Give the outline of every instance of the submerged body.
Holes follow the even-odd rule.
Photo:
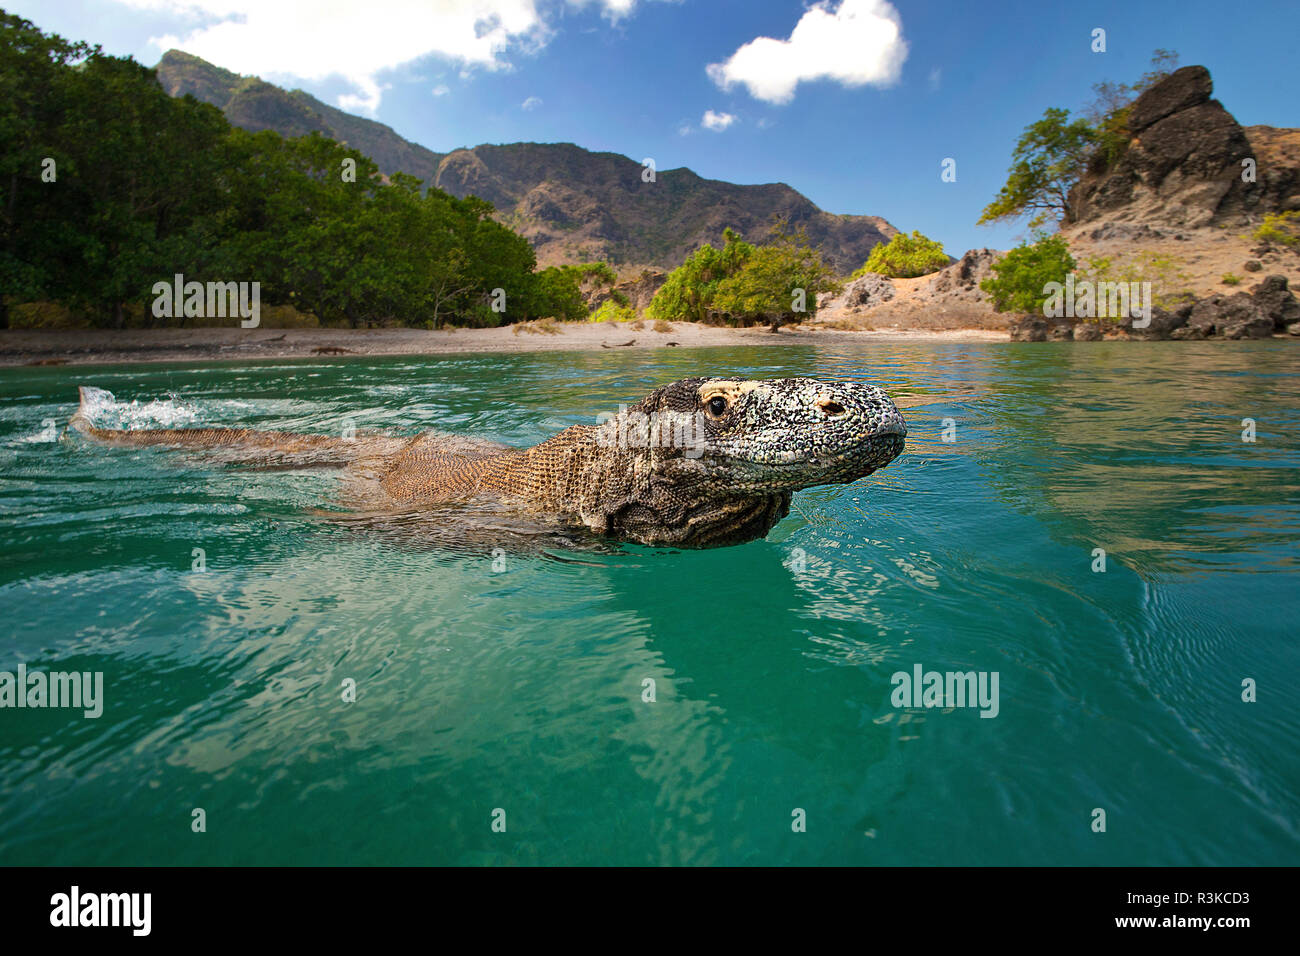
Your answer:
[[[366,486],[371,501],[408,509],[488,499],[509,510],[538,513],[621,541],[685,547],[714,547],[761,538],[787,513],[793,491],[818,485],[850,482],[890,463],[902,450],[907,427],[897,409],[881,389],[869,385],[796,378],[763,381],[693,378],[667,385],[595,426],[576,425],[533,447],[522,449],[433,433],[409,437],[374,434],[345,437],[221,428],[120,430],[95,428],[86,411],[88,389],[70,425],[90,438],[107,443],[134,446],[152,445],[203,450],[224,462],[282,468],[341,467]]]

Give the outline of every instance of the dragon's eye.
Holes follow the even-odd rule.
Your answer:
[[[726,413],[728,405],[726,399],[721,396],[716,396],[708,401],[707,406],[710,413],[715,417],[721,417]]]

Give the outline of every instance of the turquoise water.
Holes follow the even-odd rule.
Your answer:
[[[1,667],[104,673],[103,716],[53,709],[0,709],[0,862],[79,864],[1300,864],[1300,653],[1300,353],[1282,342],[804,347],[0,370]],[[452,551],[319,519],[335,488],[329,473],[220,471],[166,451],[110,449],[58,437],[83,383],[115,392],[122,421],[140,426],[227,424],[336,433],[340,423],[413,431],[430,427],[525,444],[638,398],[658,384],[696,374],[864,379],[889,389],[910,424],[906,452],[888,468],[853,485],[806,490],[765,541],[699,553],[629,547],[620,553]],[[894,707],[891,675],[922,669],[999,674],[997,717],[969,708]],[[1256,421],[1256,442],[1242,442],[1243,418]],[[1256,681],[1257,702],[1243,702],[1242,680]],[[341,700],[344,680],[356,681],[356,702]],[[195,807],[205,811],[206,832],[192,832]]]

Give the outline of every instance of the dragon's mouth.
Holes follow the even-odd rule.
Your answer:
[[[732,488],[739,485],[755,488],[791,491],[826,484],[844,484],[869,475],[891,463],[904,450],[905,434],[901,431],[890,430],[884,433],[877,433],[848,448],[818,450],[779,460],[734,460],[730,463],[733,474]]]
[[[899,456],[903,450],[905,441],[905,434],[892,432],[872,437],[850,451],[820,459],[815,456],[810,460],[815,464],[822,463],[828,466],[848,466],[859,464],[870,467],[864,475],[886,466]]]
[[[804,469],[822,467],[875,463],[870,470],[874,470],[891,462],[901,454],[905,441],[905,431],[891,431],[875,434],[848,448],[818,450],[781,459],[748,459],[746,464],[756,468]]]

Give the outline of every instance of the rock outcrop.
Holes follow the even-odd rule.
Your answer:
[[[1300,320],[1300,303],[1294,293],[1289,290],[1287,277],[1279,275],[1270,275],[1252,289],[1252,295],[1263,313],[1273,321],[1274,330],[1279,332],[1293,323]]]
[[[1036,313],[1024,313],[1010,320],[1008,327],[1011,341],[1028,342],[1060,341],[1074,339],[1073,322],[1063,318],[1048,318]]]
[[[892,280],[885,276],[873,273],[868,273],[847,283],[842,292],[837,295],[823,293],[819,298],[819,309],[828,307],[850,313],[863,312],[894,298],[896,291]]]
[[[1286,276],[1272,275],[1250,290],[1229,295],[1215,294],[1171,309],[1153,308],[1149,324],[1139,328],[1128,317],[1120,322],[1074,321],[1064,318],[1048,318],[1036,313],[1023,314],[1012,319],[1008,327],[1012,341],[1098,340],[1106,336],[1143,340],[1262,339],[1278,334],[1300,335],[1300,300],[1289,290]]]
[[[1227,339],[1264,338],[1287,331],[1288,326],[1300,319],[1300,303],[1289,289],[1287,279],[1279,274],[1268,277],[1248,293],[1241,292],[1230,295],[1213,295],[1200,300],[1191,308],[1186,324],[1188,331],[1178,338],[1204,338],[1215,336]]]
[[[987,297],[978,284],[992,273],[992,266],[1002,253],[987,248],[967,250],[959,260],[936,273],[926,289],[932,296],[979,302],[986,301]]]
[[[1274,149],[1273,138],[1261,133],[1258,149],[1232,115],[1213,97],[1211,76],[1204,66],[1189,66],[1176,71],[1141,94],[1131,107],[1127,124],[1130,138],[1126,151],[1107,168],[1092,168],[1070,192],[1068,224],[1108,220],[1159,224],[1192,228],[1219,224],[1242,225],[1270,212],[1300,208],[1300,168],[1295,157]]]

